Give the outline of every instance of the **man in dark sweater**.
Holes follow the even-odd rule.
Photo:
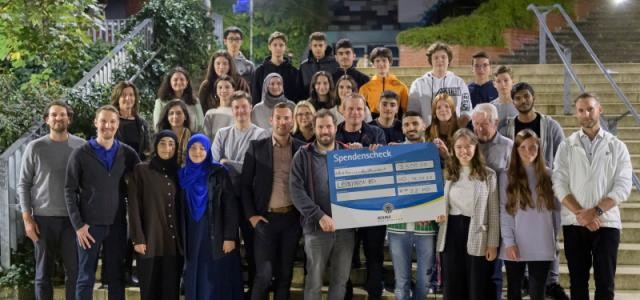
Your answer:
[[[299,71],[291,63],[288,57],[285,56],[287,49],[287,38],[285,34],[275,31],[268,37],[268,47],[271,55],[265,58],[263,64],[256,69],[252,80],[251,95],[253,100],[252,102],[253,106],[262,100],[262,86],[267,75],[271,73],[277,73],[282,76],[284,92],[286,98],[297,103],[298,101],[306,99],[299,89]]]
[[[125,255],[127,239],[126,210],[126,184],[125,177],[140,160],[133,149],[114,138],[119,124],[119,112],[114,106],[106,105],[97,110],[94,124],[97,130],[97,137],[89,140],[86,144],[72,152],[67,165],[65,184],[65,197],[67,210],[78,239],[78,276],[76,288],[76,299],[92,299],[98,256],[101,246],[105,247],[102,267],[105,269],[104,275],[108,284],[109,299],[124,299],[124,268],[123,259]]]
[[[354,78],[354,79],[357,84],[356,91],[370,80],[370,77],[359,71],[354,67],[355,53],[352,44],[349,39],[342,39],[337,42],[335,46],[336,52],[335,58],[339,65],[339,67],[332,75],[334,83],[337,83],[339,78],[344,75],[348,75]]]
[[[489,57],[485,52],[481,51],[476,53],[472,57],[472,72],[474,76],[474,79],[468,86],[469,91],[473,107],[481,103],[489,103],[499,95],[490,77],[491,75],[491,66]]]
[[[301,95],[303,95],[303,99],[309,98],[309,87],[312,76],[319,71],[325,71],[330,74],[332,74],[340,67],[332,54],[332,48],[328,45],[326,35],[321,32],[314,32],[309,37],[309,45],[308,43],[309,50],[307,59],[302,62],[300,66],[300,73],[299,80]]]

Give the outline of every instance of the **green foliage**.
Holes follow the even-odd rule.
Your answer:
[[[12,251],[12,265],[4,272],[0,274],[0,287],[29,288],[34,285],[35,271],[35,267],[33,243],[29,240],[25,239],[18,247],[18,251]]]
[[[289,51],[293,53],[295,62],[300,61],[307,44],[308,35],[315,31],[325,31],[328,24],[328,6],[326,0],[282,0],[277,2],[269,1],[255,3],[254,12],[253,41],[254,61],[261,62],[266,57],[270,55],[267,42],[270,34],[276,30],[287,34]],[[231,10],[231,5],[236,1],[228,0],[212,0],[212,6],[216,11],[224,16],[224,27],[236,26],[242,29],[245,36],[242,49],[245,56],[249,57],[249,14],[234,14]]]
[[[504,46],[502,32],[507,28],[515,28],[530,29],[535,23],[535,15],[526,9],[529,4],[548,5],[559,3],[570,13],[573,9],[574,0],[512,0],[508,1],[498,0],[489,0],[481,5],[471,15],[448,18],[434,26],[408,29],[398,34],[396,43],[413,47],[427,47],[435,41],[441,41],[451,44],[457,44],[467,46]]]

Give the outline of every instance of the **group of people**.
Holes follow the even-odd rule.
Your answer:
[[[27,236],[34,242],[36,261],[35,290],[38,299],[52,299],[51,279],[56,254],[63,256],[66,299],[91,299],[99,256],[102,250],[102,280],[108,285],[109,299],[124,299],[125,259],[130,248],[135,252],[142,299],[178,299],[182,291],[187,299],[267,299],[271,290],[275,299],[289,299],[295,257],[302,238],[305,264],[304,299],[320,299],[323,282],[329,281],[328,299],[352,299],[350,270],[360,263],[360,246],[364,249],[366,273],[365,287],[370,299],[380,299],[383,292],[384,248],[387,240],[393,263],[396,299],[424,299],[433,286],[441,286],[445,299],[502,299],[502,265],[506,268],[508,299],[521,299],[524,281],[531,299],[568,298],[558,283],[558,234],[563,231],[573,299],[589,299],[589,270],[594,269],[596,299],[612,299],[621,225],[619,205],[630,195],[632,167],[626,145],[600,127],[601,105],[596,95],[585,93],[575,98],[575,114],[581,128],[566,139],[557,121],[535,110],[535,91],[525,82],[514,84],[512,69],[501,65],[493,75],[488,55],[481,52],[471,57],[474,82],[468,85],[448,69],[453,53],[447,44],[435,43],[427,50],[427,61],[433,69],[407,87],[390,72],[391,50],[377,47],[369,55],[376,74],[371,78],[353,67],[355,55],[349,39],[337,41],[335,55],[322,32],[309,36],[309,56],[297,70],[285,56],[287,37],[278,31],[270,35],[268,43],[271,54],[258,69],[239,52],[243,34],[234,26],[223,33],[227,51],[214,52],[197,97],[187,71],[178,66],[168,73],[158,91],[151,127],[138,113],[140,99],[134,84],[122,81],[114,86],[110,105],[100,106],[95,115],[96,136],[86,141],[68,132],[74,110],[64,101],[53,101],[43,113],[50,133],[30,143],[24,153],[18,191]],[[443,189],[446,209],[436,220],[337,230],[332,219],[326,156],[331,150],[367,148],[374,152],[382,145],[434,142],[439,152],[445,177]],[[411,284],[413,255],[417,262],[415,285]],[[245,290],[242,265],[249,267]]]

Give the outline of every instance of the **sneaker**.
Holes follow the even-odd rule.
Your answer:
[[[562,287],[559,283],[553,283],[546,286],[546,296],[556,300],[568,300],[570,299]]]
[[[524,297],[528,296],[529,294],[529,282],[527,277],[524,277],[522,281],[522,285],[521,296]],[[547,292],[549,288],[550,287],[547,287]]]

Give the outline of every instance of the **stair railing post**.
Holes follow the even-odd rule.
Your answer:
[[[563,111],[565,115],[571,115],[571,88],[573,81],[569,72],[568,68],[564,68],[564,79],[563,100],[564,98],[563,105]],[[572,57],[572,50],[568,47],[564,47],[563,51],[566,61],[571,65]]]
[[[543,22],[539,21],[539,64],[545,64],[547,63],[546,58],[546,48],[547,48],[546,44],[547,38],[546,33],[544,29],[546,22],[549,11],[545,11],[541,13],[541,14]]]

